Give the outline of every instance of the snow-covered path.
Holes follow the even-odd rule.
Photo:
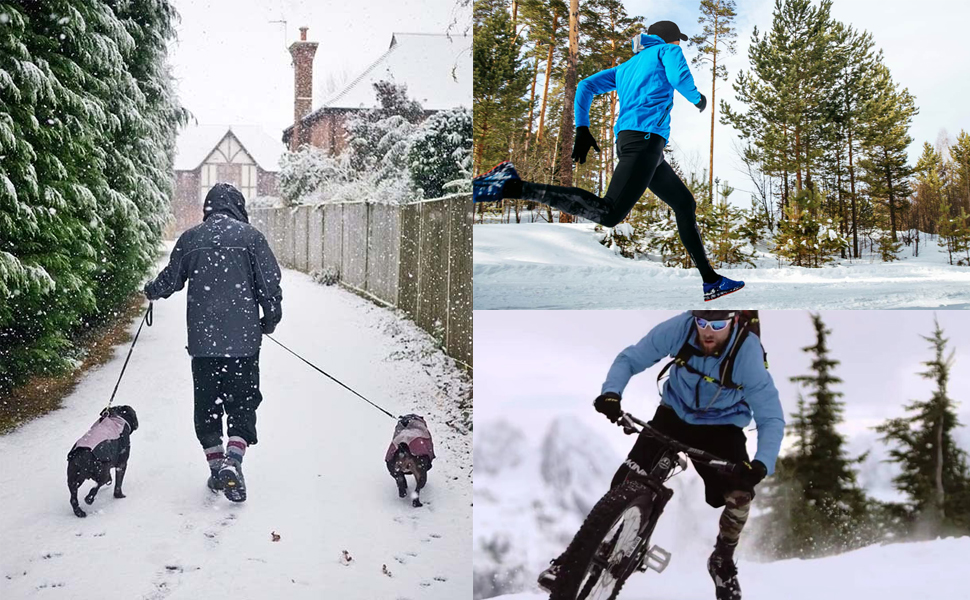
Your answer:
[[[155,326],[143,329],[115,403],[132,405],[138,412],[141,428],[134,433],[124,499],[116,499],[104,488],[84,519],[75,518],[68,503],[65,456],[76,439],[86,431],[108,399],[128,347],[116,347],[113,360],[87,374],[60,409],[0,439],[0,596],[5,600],[33,598],[149,600],[215,598],[267,598],[453,599],[471,597],[471,434],[462,435],[456,397],[467,389],[448,360],[414,324],[336,287],[323,287],[298,272],[284,271],[284,320],[273,336],[394,414],[415,412],[426,415],[439,454],[422,496],[425,506],[417,509],[399,497],[382,460],[396,423],[266,340],[261,353],[261,387],[265,398],[258,412],[259,444],[249,449],[244,466],[250,498],[237,506],[205,490],[207,468],[193,429],[190,360],[185,351],[185,292],[155,303]],[[339,562],[344,549],[354,558],[348,566]]]
[[[790,560],[766,563],[740,561],[738,570],[745,600],[855,600],[865,598],[884,600],[911,600],[916,597],[931,600],[955,600],[966,598],[965,558],[970,552],[970,537],[869,547],[841,555],[812,560]],[[706,571],[706,552],[698,552],[678,562],[676,555],[662,575],[650,571],[632,576],[619,595],[619,600],[711,600],[714,596],[714,586]],[[495,600],[546,600],[549,595],[538,593],[538,591],[499,596]]]
[[[480,225],[474,228],[474,309],[594,309],[703,308],[702,281],[695,270],[665,268],[658,262],[625,260],[597,242],[589,224],[540,224]],[[819,269],[775,266],[771,260],[755,269],[720,269],[720,273],[746,282],[746,289],[717,301],[718,306],[754,309],[812,309],[970,308],[970,268],[951,266],[935,247],[927,247],[918,258],[908,257],[895,263],[863,262]]]

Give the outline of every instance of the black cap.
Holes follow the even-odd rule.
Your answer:
[[[674,22],[668,21],[658,21],[649,26],[647,33],[649,35],[656,35],[668,43],[678,40],[684,41],[688,41],[688,37],[680,31],[679,27]]]

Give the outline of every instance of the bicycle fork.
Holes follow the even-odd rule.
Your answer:
[[[673,495],[673,490],[651,482],[650,486],[657,492],[654,497],[654,509],[647,524],[640,533],[638,544],[634,556],[640,556],[638,561],[633,562],[636,571],[643,572],[651,570],[661,573],[666,569],[670,562],[672,556],[670,552],[655,544],[647,549],[647,545],[663,510]]]

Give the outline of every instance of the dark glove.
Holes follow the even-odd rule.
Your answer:
[[[605,415],[611,422],[616,423],[623,413],[621,406],[621,399],[619,395],[613,392],[608,392],[597,397],[594,402],[594,407],[596,411]]]
[[[572,155],[572,160],[584,164],[590,148],[594,148],[599,153],[600,149],[590,132],[588,126],[580,126],[576,128],[576,133]]]
[[[767,468],[760,460],[755,460],[749,463],[743,462],[737,464],[734,471],[734,475],[739,483],[745,487],[753,489],[757,485],[767,476]]]
[[[695,104],[695,105],[701,113],[702,112],[704,111],[707,105],[707,99],[702,93],[700,94],[701,98],[699,102]]]
[[[272,334],[275,330],[276,324],[270,324],[265,316],[260,319],[260,326],[262,334],[267,335]]]
[[[153,296],[150,291],[150,287],[153,281],[149,281],[151,282],[146,282],[145,286],[143,287],[143,291],[146,297],[150,301],[154,301],[160,298]]]

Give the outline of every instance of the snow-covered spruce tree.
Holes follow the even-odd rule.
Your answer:
[[[470,183],[471,173],[472,121],[471,112],[465,108],[456,108],[451,110],[437,112],[422,123],[412,142],[408,158],[409,171],[412,183],[423,198],[437,198],[447,193],[446,185],[456,191],[464,188],[456,187],[455,181],[467,188]]]
[[[753,254],[747,250],[748,243],[743,231],[743,211],[725,201],[716,203],[703,213],[707,218],[707,222],[702,224],[705,245],[707,249],[710,263],[715,268],[744,264],[755,266],[751,259]]]
[[[796,440],[793,450],[779,461],[777,481],[767,481],[768,487],[779,486],[775,492],[776,506],[766,505],[772,509],[773,518],[782,520],[784,527],[775,527],[776,539],[766,541],[782,557],[811,557],[841,552],[862,546],[872,541],[867,518],[868,501],[857,483],[853,465],[864,458],[849,459],[845,453],[845,440],[837,430],[843,411],[842,393],[833,388],[843,381],[832,373],[840,362],[830,357],[827,343],[830,330],[825,327],[820,315],[813,313],[812,318],[816,334],[816,344],[802,349],[812,355],[811,374],[789,378],[806,388],[809,401],[799,398],[799,410],[794,417],[791,429]]]
[[[930,344],[934,353],[933,359],[921,363],[928,369],[919,375],[935,383],[936,387],[929,399],[914,401],[905,407],[909,415],[888,420],[875,429],[883,435],[882,440],[890,445],[889,460],[898,464],[902,471],[894,480],[895,486],[909,498],[905,506],[909,527],[908,534],[928,538],[944,535],[970,535],[970,471],[967,464],[967,453],[956,445],[954,430],[961,426],[957,418],[955,399],[950,396],[948,385],[953,363],[953,351],[947,352],[947,337],[935,319],[933,336],[923,336]]]
[[[898,253],[902,250],[903,240],[894,240],[889,230],[882,230],[877,239],[878,248],[880,256],[883,262],[892,262],[899,258]]]
[[[833,256],[848,244],[838,233],[828,218],[824,223],[819,217],[822,197],[820,192],[805,189],[791,198],[785,210],[786,218],[779,221],[776,237],[776,255],[787,260],[794,266],[817,267],[832,260]]]
[[[75,335],[107,317],[130,294],[153,261],[172,190],[171,170],[176,130],[186,116],[176,100],[165,56],[167,42],[174,38],[175,11],[167,1],[135,0],[119,4],[92,0],[0,5],[0,194],[0,393],[34,372],[52,372],[68,365]]]

